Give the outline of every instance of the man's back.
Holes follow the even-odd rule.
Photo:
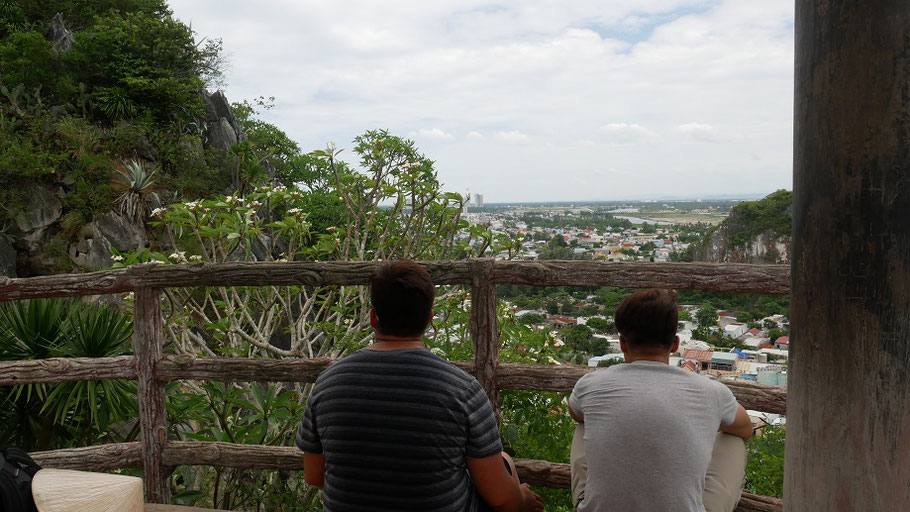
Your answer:
[[[309,453],[323,453],[326,459],[324,510],[408,510],[475,511],[479,501],[466,470],[465,457],[488,457],[502,451],[497,426],[488,399],[475,379],[424,349],[382,351],[363,349],[346,358],[323,373],[314,387],[297,438],[298,447]]]
[[[661,362],[641,360],[589,374],[579,380],[570,398],[570,406],[583,417],[585,427],[584,444],[587,461],[587,482],[579,512],[610,510],[637,511],[703,511],[702,496],[705,477],[718,427],[735,421],[738,405],[727,387],[708,379]]]

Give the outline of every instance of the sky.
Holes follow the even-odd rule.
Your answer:
[[[383,128],[412,140],[433,161],[446,191],[482,193],[486,202],[742,197],[792,188],[793,0],[507,0],[499,2],[469,0],[169,0],[176,17],[191,25],[199,38],[222,38],[227,62],[225,92],[231,101],[274,96],[274,107],[260,116],[283,130],[307,152],[334,143],[351,160],[352,139],[367,130]]]

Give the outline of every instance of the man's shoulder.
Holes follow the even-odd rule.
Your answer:
[[[321,373],[317,381],[317,385],[326,381],[333,380],[345,374],[357,374],[374,372],[387,373],[394,370],[409,373],[430,375],[447,380],[465,383],[474,380],[472,376],[452,363],[427,350],[417,349],[398,351],[375,351],[367,349],[360,349],[337,362]]]

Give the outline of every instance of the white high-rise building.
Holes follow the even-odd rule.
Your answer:
[[[474,206],[480,208],[484,207],[483,196],[482,194],[474,194]]]

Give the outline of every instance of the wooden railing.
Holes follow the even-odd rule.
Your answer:
[[[208,442],[168,441],[164,385],[174,380],[199,380],[252,382],[312,382],[335,361],[327,359],[275,359],[207,358],[165,354],[161,318],[161,289],[171,287],[221,286],[364,285],[379,262],[289,262],[176,265],[144,265],[92,273],[15,279],[0,278],[0,301],[44,297],[95,295],[133,291],[135,295],[133,347],[135,355],[105,358],[64,358],[0,362],[0,386],[85,380],[129,379],[138,381],[141,441],[34,453],[35,460],[48,467],[93,470],[142,467],[148,502],[166,503],[170,499],[169,476],[173,466],[202,465],[255,469],[302,469],[302,458],[297,448]],[[691,263],[608,263],[575,261],[518,262],[470,261],[422,262],[437,285],[456,284],[471,286],[471,333],[475,360],[454,363],[474,375],[485,389],[498,415],[499,389],[569,392],[580,377],[592,369],[576,366],[545,366],[499,362],[499,328],[497,322],[495,285],[505,283],[540,286],[612,286],[632,288],[663,287],[740,293],[789,294],[790,286],[789,266]],[[786,411],[786,389],[742,382],[725,382],[745,408],[778,414]],[[569,465],[521,458],[515,462],[522,480],[532,484],[558,488],[570,487]],[[744,493],[737,511],[781,511],[780,500]]]

